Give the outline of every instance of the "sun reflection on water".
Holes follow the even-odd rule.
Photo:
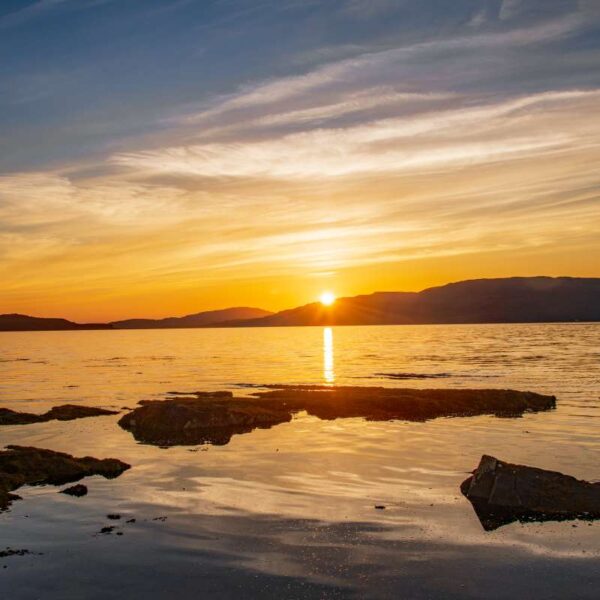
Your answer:
[[[333,332],[331,327],[325,327],[323,331],[323,347],[324,369],[324,378],[327,383],[334,383],[335,378],[334,369],[334,359],[333,336]]]

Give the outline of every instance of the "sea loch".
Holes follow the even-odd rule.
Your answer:
[[[233,436],[229,444],[162,447],[140,444],[116,424],[120,416],[103,416],[73,421],[1,427],[2,443],[32,445],[82,456],[117,457],[133,466],[114,481],[95,476],[84,480],[90,491],[84,499],[66,496],[53,486],[20,488],[22,499],[0,516],[4,546],[29,549],[31,555],[3,558],[0,584],[8,598],[31,599],[43,588],[45,598],[103,598],[111,594],[129,598],[193,597],[198,589],[213,598],[235,598],[248,594],[262,597],[343,598],[395,598],[399,588],[410,598],[476,598],[484,588],[489,598],[515,598],[526,588],[533,598],[595,598],[600,579],[598,522],[577,521],[513,524],[486,533],[459,487],[484,454],[594,480],[599,479],[598,456],[600,324],[569,324],[385,326],[365,327],[45,332],[5,333],[0,336],[1,406],[40,413],[65,402],[121,410],[145,399],[162,399],[171,391],[226,390],[245,396],[255,390],[238,384],[290,383],[429,388],[510,388],[556,395],[556,409],[510,419],[491,416],[443,418],[423,422],[371,421],[360,418],[323,420],[300,413],[288,423]],[[99,534],[104,527],[115,527],[110,534]]]

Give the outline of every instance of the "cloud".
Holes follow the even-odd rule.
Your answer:
[[[342,94],[351,89],[366,85],[372,87],[374,82],[380,87],[382,77],[388,86],[390,76],[400,80],[399,89],[405,92],[413,91],[423,80],[423,76],[406,80],[402,80],[403,73],[415,75],[406,65],[416,64],[423,69],[423,60],[428,58],[436,63],[436,72],[447,61],[445,53],[459,51],[467,53],[472,62],[474,50],[491,50],[505,47],[512,51],[516,48],[550,42],[573,33],[584,24],[581,14],[573,13],[561,18],[536,24],[532,26],[478,34],[445,38],[421,42],[377,52],[370,52],[321,66],[305,74],[285,77],[255,85],[245,86],[233,94],[215,98],[211,105],[203,108],[199,113],[185,116],[187,123],[204,123],[218,116],[231,116],[243,111],[264,107],[271,109],[286,101],[292,101],[301,96],[325,94]],[[459,84],[462,68],[460,64],[454,64],[453,76],[460,78],[453,83]],[[450,60],[455,61],[457,56],[450,55]]]
[[[503,0],[499,12],[499,16],[500,20],[506,20],[511,19],[519,15],[523,7],[523,0]]]
[[[120,154],[113,157],[115,164],[146,173],[170,174],[209,177],[321,178],[383,173],[406,173],[517,158],[529,155],[569,150],[569,146],[590,136],[589,121],[596,114],[600,91],[571,91],[539,94],[493,104],[428,112],[410,117],[386,119],[344,128],[319,128],[269,139],[172,147],[153,151]],[[576,107],[583,108],[583,122],[571,116]]]

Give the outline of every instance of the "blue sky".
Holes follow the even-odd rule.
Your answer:
[[[548,0],[527,1],[443,0],[266,1],[200,0],[55,0],[19,1],[5,0],[0,9],[1,82],[0,109],[1,168],[6,172],[101,152],[127,142],[128,138],[168,129],[169,119],[258,81],[310,72],[320,65],[427,42],[434,47],[412,60],[406,71],[423,70],[418,81],[407,82],[406,87],[500,95],[569,88],[591,88],[598,84],[600,70],[590,68],[598,58],[598,3]],[[513,46],[509,43],[488,46],[464,64],[465,48],[449,48],[443,44],[455,38],[499,35],[520,29],[532,31],[532,39]],[[394,63],[388,72],[374,73],[372,82],[395,80]],[[555,37],[543,31],[543,24],[566,28]]]
[[[174,306],[181,311],[238,300],[259,303],[250,283],[260,274],[269,309],[300,302],[324,285],[350,293],[381,286],[412,289],[458,277],[532,272],[593,274],[597,238],[600,50],[600,3],[595,0],[246,0],[3,0],[0,9],[0,245],[8,309],[32,310],[41,295],[64,303],[64,289],[72,295],[71,315],[95,316],[100,305],[160,313],[151,298],[186,297]],[[381,277],[372,284],[366,276],[376,266]]]

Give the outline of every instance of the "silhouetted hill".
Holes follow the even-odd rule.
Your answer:
[[[286,326],[309,325],[344,325],[398,323],[411,322],[405,320],[403,316],[419,293],[401,292],[378,292],[373,294],[339,299],[331,306],[325,306],[318,302],[280,312],[260,319],[225,324],[229,326]]]
[[[485,279],[465,281],[427,289],[420,292],[384,292],[339,299],[330,307],[315,303],[275,313],[255,308],[242,307],[203,312],[186,316],[161,319],[133,319],[104,324],[79,324],[63,319],[47,319],[15,314],[0,315],[0,331],[172,328],[217,327],[249,327],[327,325],[422,324],[600,321],[600,278],[544,277]]]
[[[417,293],[393,292],[381,292],[368,295],[338,299],[333,306],[326,307],[319,303],[315,303],[284,311],[256,320],[232,323],[226,326],[284,326],[317,325],[400,324],[538,322],[600,321],[600,278],[540,277],[520,278],[470,280],[427,289]]]
[[[62,330],[104,329],[111,329],[110,324],[80,324],[60,318],[41,318],[18,314],[4,314],[0,316],[0,331],[39,331]]]
[[[172,317],[161,319],[132,319],[113,322],[109,325],[116,329],[136,329],[171,328],[191,328],[213,326],[228,321],[255,319],[261,318],[274,314],[263,309],[247,307],[236,307],[219,310],[202,312],[181,317]]]

